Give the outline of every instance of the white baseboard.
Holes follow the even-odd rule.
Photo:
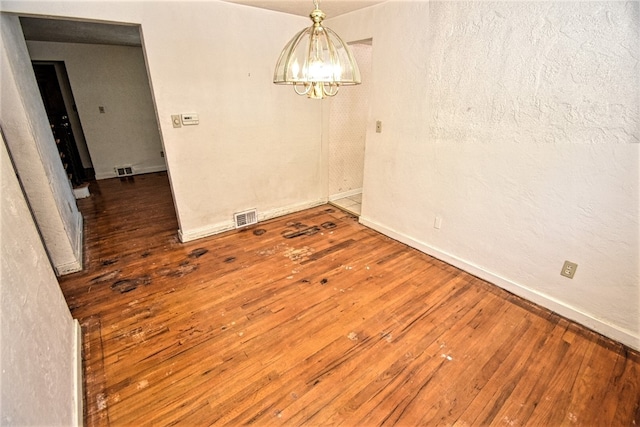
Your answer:
[[[351,190],[345,192],[337,193],[329,196],[329,201],[333,201],[348,197],[362,193],[362,188],[359,188]]]
[[[258,217],[259,221],[263,221],[293,213],[319,206],[327,203],[326,199],[321,199],[288,206],[287,207],[271,209],[262,213],[258,212]]]
[[[233,220],[229,220],[227,221],[221,222],[209,225],[195,229],[184,231],[181,229],[178,230],[178,235],[181,242],[184,243],[192,241],[217,234],[234,229],[235,225]]]
[[[74,399],[75,399],[73,411],[74,411],[74,426],[82,427],[84,425],[83,408],[83,400],[84,396],[83,381],[82,352],[82,331],[78,320],[74,318],[74,371],[73,375],[74,387]]]
[[[637,350],[640,350],[640,337],[633,332],[601,320],[570,305],[547,295],[508,280],[460,258],[437,249],[360,215],[359,221],[360,223],[396,240],[458,268],[521,297],[546,308],[560,315],[578,323],[594,331]]]
[[[55,266],[56,275],[60,276],[80,271],[83,269],[83,217],[79,212],[76,219],[77,223],[76,228],[77,232],[73,239],[74,248],[72,248],[75,259],[71,262]]]
[[[134,167],[133,169],[134,173],[133,176],[142,174],[158,172],[165,171],[167,170],[166,165],[155,165],[157,166],[139,167]],[[118,177],[115,170],[105,172],[100,172],[96,171],[95,175],[95,179],[98,180],[113,178],[117,178]]]
[[[83,185],[76,188],[73,188],[73,192],[75,199],[81,199],[90,197],[89,187],[88,183],[83,184]]]
[[[184,243],[217,234],[234,229],[235,224],[232,218],[227,221],[225,221],[190,230],[178,230],[180,241]],[[281,208],[277,208],[262,212],[258,209],[258,221],[264,221],[321,205],[326,203],[326,199],[321,199],[314,201],[291,205]],[[239,213],[244,209],[238,209]]]
[[[77,272],[82,270],[82,265],[81,261],[74,261],[72,262],[55,266],[55,268],[57,276],[61,276],[72,273]]]
[[[76,234],[74,244],[75,242],[74,252],[79,262],[79,267],[81,271],[83,267],[83,244],[84,230],[83,228],[84,224],[84,220],[82,214],[78,211],[77,221],[77,225],[76,229],[78,230]]]

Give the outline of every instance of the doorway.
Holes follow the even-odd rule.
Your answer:
[[[361,214],[366,136],[369,113],[369,97],[371,74],[372,41],[368,40],[355,43],[350,45],[361,74],[362,84],[341,89],[340,94],[331,100],[329,119],[329,175],[328,179],[329,197],[329,202],[357,216]]]
[[[33,61],[32,63],[37,83],[62,164],[73,187],[78,188],[93,177],[92,164],[73,97],[64,62],[49,62]]]

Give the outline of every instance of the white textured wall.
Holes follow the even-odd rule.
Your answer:
[[[368,125],[362,221],[382,231],[634,347],[640,348],[639,207],[639,64],[639,2],[476,2],[389,2],[369,10],[333,19],[330,26],[344,38],[374,36],[372,114]],[[574,280],[558,275],[565,259],[579,264]],[[375,119],[384,121],[383,134],[375,134]],[[443,218],[440,230],[433,227],[436,216]]]
[[[308,19],[259,9],[218,2],[191,3],[189,9],[185,9],[181,2],[159,3],[151,14],[145,15],[142,28],[151,75],[183,237],[189,239],[230,227],[233,213],[256,207],[260,215],[275,215],[321,203],[323,196],[323,181],[327,175],[320,170],[321,128],[319,120],[321,105],[295,94],[291,86],[277,86],[272,83],[274,67],[281,50],[294,34],[310,24]],[[172,129],[170,114],[196,112],[200,114],[200,125]]]
[[[277,215],[321,203],[326,196],[326,172],[321,171],[321,104],[296,95],[290,87],[277,86],[272,83],[273,70],[280,51],[294,34],[310,22],[306,18],[211,0],[204,2],[157,1],[123,2],[114,7],[111,2],[2,2],[7,11],[141,24],[144,46],[158,117],[182,238],[187,240],[203,236],[232,227],[233,213],[256,207],[261,217]],[[173,129],[170,115],[194,112],[200,115],[200,125]]]
[[[2,50],[0,54],[0,122],[12,154],[20,172],[21,179],[48,250],[52,262],[59,274],[80,270],[82,266],[82,218],[77,208],[71,187],[59,157],[37,85],[20,26],[17,17],[1,14],[1,32]]]
[[[0,201],[1,220],[0,295],[0,424],[8,426],[70,426],[77,424],[74,377],[75,332],[74,323],[61,292],[22,194],[2,137],[0,137],[0,164],[2,197]]]
[[[70,81],[97,180],[117,176],[114,170],[115,166],[133,166],[135,173],[145,173],[166,170],[164,159],[160,154],[163,150],[152,100],[142,49],[138,47],[115,46],[68,43],[39,42],[29,41],[27,45],[32,60],[64,61]],[[99,113],[99,106],[105,107],[105,113]]]
[[[362,81],[361,85],[341,87],[339,96],[329,99],[329,167],[329,196],[356,190],[362,188],[363,180],[365,144],[368,117],[369,113],[369,95],[372,89],[371,82],[371,45],[363,44],[353,44],[351,48],[360,70]]]

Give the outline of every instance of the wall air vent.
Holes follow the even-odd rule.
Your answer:
[[[250,210],[234,214],[235,229],[258,223],[257,222],[257,213],[256,209],[252,209],[254,210]]]
[[[116,167],[115,170],[118,177],[131,176],[133,175],[133,170],[131,166],[123,166],[119,167]]]

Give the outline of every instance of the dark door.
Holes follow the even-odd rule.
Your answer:
[[[38,85],[62,163],[73,186],[75,187],[81,185],[86,179],[84,169],[82,163],[72,131],[57,75],[55,65],[49,64],[33,63],[33,67]]]

